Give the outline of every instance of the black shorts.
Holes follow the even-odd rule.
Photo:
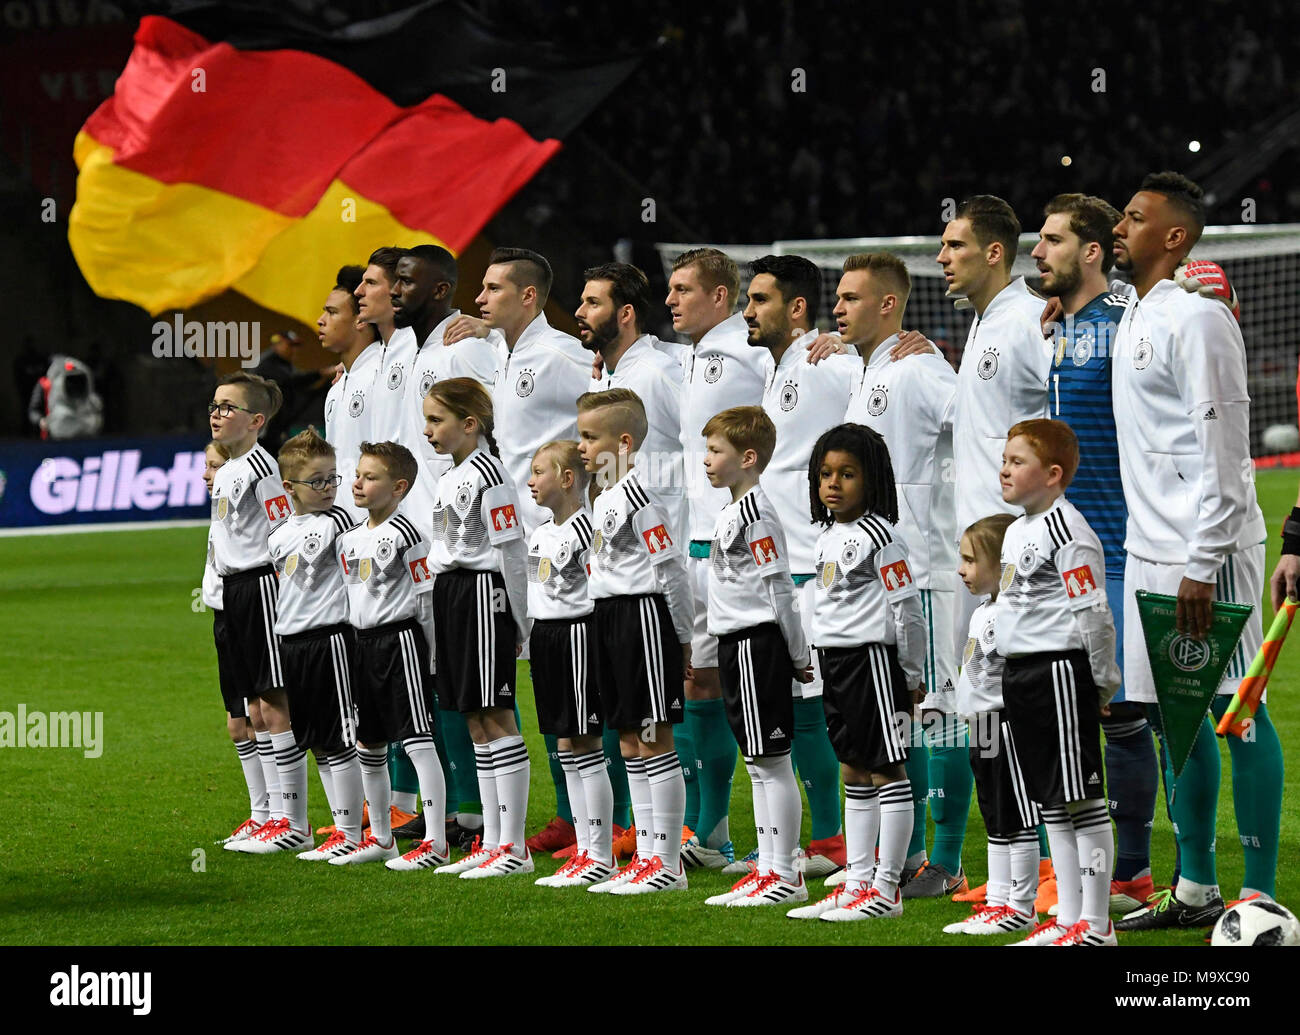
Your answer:
[[[792,670],[788,646],[778,625],[770,623],[718,637],[719,674],[727,718],[742,753],[747,758],[780,756],[791,751],[793,724]]]
[[[603,733],[600,699],[595,686],[595,647],[590,615],[578,619],[534,620],[529,642],[530,666],[540,732],[558,737],[599,736]]]
[[[1087,656],[1082,650],[1007,658],[1003,676],[1004,715],[1011,726],[1021,768],[1031,799],[1041,806],[1060,806],[1074,801],[1105,798],[1100,731],[1100,704]]]
[[[506,594],[504,581],[500,573],[454,568],[436,575],[432,592],[435,621],[438,696],[441,707],[464,713],[490,708],[512,709],[515,705],[516,674],[515,649],[516,626]]]
[[[273,566],[269,565],[223,576],[223,597],[227,643],[239,695],[252,700],[270,691],[282,690],[284,686],[278,643],[274,628],[278,590],[278,581]]]
[[[684,703],[684,671],[682,653],[666,603],[661,594],[614,597],[596,600],[592,622],[597,648],[597,681],[606,724],[613,729],[643,733],[646,722],[677,724],[683,721]]]
[[[224,707],[230,717],[236,718],[247,717],[247,702],[243,695],[241,679],[232,656],[224,609],[213,608],[213,636],[218,666],[219,686]]]
[[[358,715],[356,737],[360,743],[370,746],[420,735],[432,735],[434,728],[434,706],[431,680],[427,674],[429,659],[425,635],[414,618],[403,621],[355,631],[352,676],[353,693]]]
[[[298,748],[335,754],[356,744],[356,710],[352,697],[350,668],[354,634],[351,626],[339,624],[281,637],[280,647],[293,730]]]
[[[912,707],[904,673],[899,663],[895,646],[871,643],[851,648],[819,648],[823,686],[822,702],[830,741],[839,761],[854,768],[873,771],[905,763],[908,757],[907,738]]]
[[[979,807],[988,835],[1007,838],[1021,831],[1034,828],[1041,820],[1036,806],[1029,796],[1020,767],[1015,741],[1004,711],[980,712],[971,725],[970,762],[974,777]]]

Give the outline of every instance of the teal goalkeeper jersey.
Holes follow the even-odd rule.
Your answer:
[[[1079,511],[1102,543],[1108,575],[1117,576],[1124,572],[1127,511],[1122,484],[1111,387],[1111,363],[1118,326],[1130,301],[1125,296],[1108,292],[1099,295],[1072,316],[1065,317],[1055,339],[1049,398],[1050,415],[1069,424],[1079,440],[1080,466],[1065,496]]]

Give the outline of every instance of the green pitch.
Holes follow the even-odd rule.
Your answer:
[[[786,920],[781,909],[738,910],[704,908],[703,899],[728,887],[732,878],[692,870],[690,891],[628,900],[534,887],[530,877],[467,883],[426,873],[397,874],[377,865],[346,869],[298,862],[293,856],[255,857],[225,852],[213,844],[246,816],[246,794],[218,694],[209,613],[196,609],[205,538],[200,528],[1,539],[0,551],[0,712],[102,712],[102,754],[90,759],[78,748],[0,748],[6,823],[0,829],[0,944],[692,944],[697,945],[956,944],[940,930],[968,908],[946,900],[909,901],[902,919],[837,925]],[[1285,649],[1272,680],[1269,705],[1285,748],[1300,739],[1300,645]],[[1294,766],[1288,769],[1279,864],[1279,901],[1300,909],[1300,811],[1294,806],[1300,787]],[[1226,897],[1236,896],[1243,869],[1232,812],[1227,749],[1221,744],[1224,774],[1218,823],[1220,881]],[[535,830],[554,813],[541,736],[528,733],[533,775],[529,830]],[[1260,501],[1274,530],[1295,499],[1296,473],[1264,472],[1258,478]],[[737,773],[731,818],[733,838],[743,853],[753,845],[749,781],[742,767]],[[1156,882],[1169,880],[1173,851],[1172,830],[1161,806],[1154,822],[1153,853]],[[985,878],[984,830],[973,807],[964,859],[973,884]],[[1174,932],[1162,935],[1121,935],[1121,944],[1201,944],[1202,932]],[[313,770],[309,789],[314,826],[329,822],[323,792]],[[520,702],[528,729],[535,729],[526,665],[520,665]],[[538,860],[538,876],[559,866],[549,857]],[[1276,561],[1277,539],[1270,538],[1268,572]]]

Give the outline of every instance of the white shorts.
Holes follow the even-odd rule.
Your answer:
[[[920,590],[921,605],[927,626],[927,638],[923,673],[926,695],[922,707],[926,710],[935,710],[955,715],[955,689],[957,678],[957,654],[950,649],[947,634],[954,624],[957,596],[952,590],[945,589]],[[962,586],[963,595],[975,600]]]
[[[707,595],[709,566],[708,558],[695,558],[687,557],[687,563],[694,602],[695,614],[692,636],[692,650],[691,663],[693,668],[718,668],[718,640],[707,632],[708,613],[708,599]]]
[[[1185,571],[1185,564],[1164,564],[1142,560],[1129,553],[1124,574],[1124,680],[1126,700],[1143,703],[1156,703],[1154,683],[1135,595],[1138,589],[1175,596]],[[1248,603],[1254,606],[1217,692],[1221,694],[1233,694],[1262,643],[1261,600],[1264,586],[1265,544],[1259,544],[1229,555],[1220,570],[1214,600]]]
[[[800,623],[807,643],[811,646],[813,642],[812,626],[814,606],[815,578],[808,578],[802,585],[794,588],[794,605],[800,616]],[[814,681],[804,684],[792,679],[792,696],[796,698],[820,698],[824,692],[818,652],[812,649],[811,653]]]

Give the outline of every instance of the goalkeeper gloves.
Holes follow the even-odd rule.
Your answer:
[[[1240,320],[1240,305],[1235,292],[1221,266],[1213,261],[1189,260],[1175,270],[1174,281],[1186,291],[1197,293],[1204,297],[1218,299],[1228,306],[1235,319]]]

